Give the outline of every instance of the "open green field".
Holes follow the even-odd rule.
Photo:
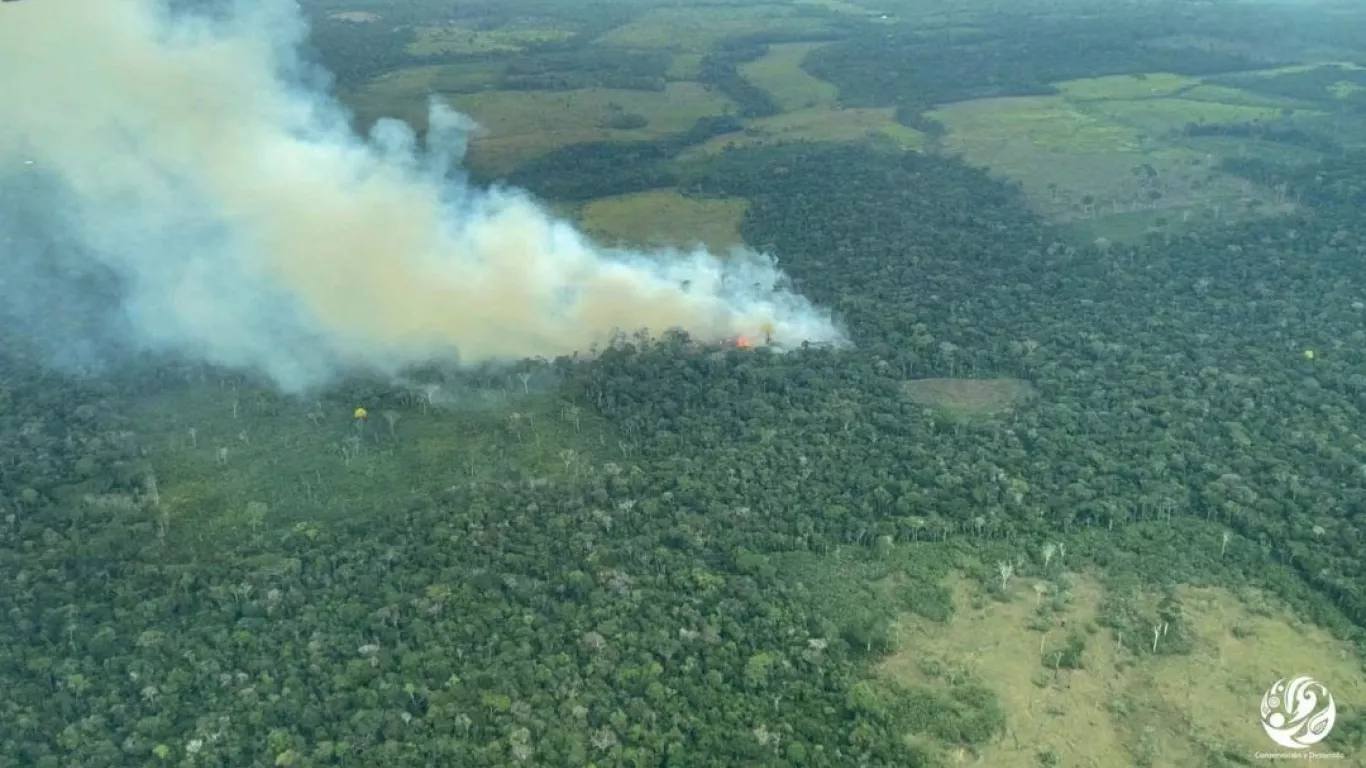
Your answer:
[[[1240,105],[1252,107],[1267,107],[1281,109],[1297,109],[1306,105],[1291,100],[1254,93],[1244,90],[1206,83],[1193,86],[1180,92],[1180,98],[1187,101],[1195,101],[1212,102],[1227,105]]]
[[[673,55],[667,74],[670,79],[679,80],[694,80],[699,76],[704,55],[700,53],[679,53]]]
[[[453,108],[472,117],[481,127],[471,144],[470,162],[479,168],[505,174],[520,162],[563,146],[599,140],[634,140],[651,139],[683,132],[702,117],[724,115],[732,105],[723,95],[707,90],[695,82],[672,82],[662,92],[597,88],[568,91],[476,91],[472,86],[488,74],[480,65],[405,69],[377,79],[347,99],[362,120],[388,115],[402,119],[420,131],[425,130],[428,94],[434,91],[445,93],[445,100]],[[607,127],[608,120],[623,113],[643,115],[649,122],[640,129],[622,130]],[[455,94],[442,87],[457,83],[470,86]]]
[[[749,121],[749,127],[743,132],[718,136],[684,153],[681,159],[688,160],[719,152],[731,147],[739,148],[800,141],[820,141],[837,142],[879,140],[906,150],[917,149],[925,145],[926,140],[922,133],[896,123],[892,108],[842,109],[815,107]]]
[[[1310,72],[1326,67],[1331,67],[1348,71],[1366,71],[1366,66],[1348,61],[1338,62],[1319,62],[1257,70],[1247,73],[1255,76],[1272,77]]]
[[[705,199],[686,197],[672,190],[656,190],[647,192],[603,198],[584,205],[579,222],[587,233],[606,245],[642,248],[675,247],[687,250],[700,244],[718,255],[743,244],[739,228],[749,202],[741,198]]]
[[[927,114],[948,129],[937,147],[1020,183],[1036,211],[1091,241],[1097,237],[1125,238],[1185,222],[1229,219],[1287,210],[1291,203],[1216,170],[1221,158],[1288,149],[1266,142],[1176,135],[1189,124],[1268,122],[1292,118],[1306,126],[1335,119],[1331,101],[1359,98],[1360,84],[1323,75],[1326,90],[1316,102],[1290,98],[1252,84],[1279,77],[1300,78],[1323,72],[1323,65],[1303,65],[1206,79],[1159,72],[1057,82],[1058,95],[985,99],[945,105]],[[560,92],[491,90],[500,75],[495,61],[408,68],[377,78],[346,98],[363,121],[390,114],[423,130],[429,93],[444,94],[453,107],[472,116],[482,127],[471,143],[470,163],[481,172],[507,174],[520,163],[554,149],[589,141],[654,139],[688,130],[698,118],[726,114],[734,107],[724,96],[695,82],[703,55],[725,38],[759,32],[818,32],[826,22],[815,9],[835,4],[841,12],[881,11],[864,2],[812,0],[795,4],[666,6],[649,9],[599,38],[604,44],[673,51],[667,90],[659,92],[594,88]],[[765,56],[738,67],[742,77],[770,94],[782,113],[746,121],[746,130],[714,138],[683,153],[684,162],[726,149],[800,141],[834,142],[877,141],[901,150],[924,150],[930,143],[925,135],[895,122],[893,109],[840,109],[838,88],[802,70],[803,59],[826,42],[773,43]],[[456,25],[420,28],[415,46],[425,53],[496,53],[571,34],[548,21],[489,31]],[[645,126],[626,130],[608,127],[623,115],[645,118]],[[924,10],[923,3],[909,2],[886,11]],[[1344,78],[1361,68],[1343,65]],[[624,236],[648,243],[639,231]]]
[[[408,52],[416,56],[432,56],[446,54],[468,55],[476,54],[517,52],[533,44],[568,39],[575,33],[571,30],[548,28],[516,28],[489,30],[482,30],[455,25],[417,27],[415,31],[416,39],[408,47]]]
[[[1018,143],[1044,151],[1085,152],[1138,152],[1140,142],[1138,132],[1132,127],[1080,107],[1063,96],[1041,96],[1037,97],[1005,97],[955,103],[929,112],[929,117],[944,123],[949,129],[948,148],[969,154],[976,150]]]
[[[1277,119],[1282,113],[1282,108],[1209,101],[1198,101],[1181,98],[1156,98],[1137,101],[1115,100],[1100,100],[1088,102],[1085,106],[1090,113],[1112,122],[1150,133],[1156,133],[1175,130],[1188,123],[1269,121]],[[1300,116],[1312,116],[1322,114],[1313,110],[1299,110]]]
[[[657,138],[682,132],[692,127],[698,118],[726,114],[732,103],[720,94],[706,90],[696,82],[673,82],[660,92],[595,88],[561,92],[521,91],[494,91],[478,94],[455,95],[449,99],[453,107],[473,117],[481,127],[481,134],[471,143],[471,161],[487,168],[509,170],[520,162],[560,147],[598,140],[640,140]],[[647,126],[638,129],[620,130],[606,127],[606,122],[619,113],[639,114],[648,119]]]
[[[741,65],[739,72],[746,80],[768,92],[779,107],[784,111],[832,105],[838,100],[838,89],[832,84],[808,74],[800,66],[807,53],[826,44],[822,43],[789,43],[771,45],[767,54],[757,60]]]
[[[463,63],[418,66],[399,69],[377,77],[358,90],[344,95],[344,100],[354,109],[363,114],[374,117],[389,115],[412,122],[419,119],[425,121],[427,94],[432,93],[468,93],[490,89],[497,81],[501,68],[496,62],[467,62]]]
[[[1293,617],[1289,611],[1258,592],[1236,595],[1222,588],[1181,587],[1176,593],[1194,635],[1190,654],[1151,654],[1152,636],[1125,637],[1098,625],[1105,599],[1128,601],[1139,615],[1156,615],[1157,594],[1109,595],[1097,579],[1085,574],[1043,572],[1036,564],[1031,575],[1010,581],[1003,600],[980,582],[956,576],[948,581],[956,612],[946,623],[907,614],[898,623],[899,642],[904,649],[880,664],[881,674],[904,685],[945,688],[962,676],[982,681],[998,695],[1006,712],[1007,736],[971,755],[948,744],[949,759],[1002,768],[1036,768],[1041,765],[1076,766],[1195,766],[1222,755],[1250,756],[1272,749],[1258,720],[1261,693],[1273,682],[1290,674],[1308,674],[1328,684],[1339,701],[1360,701],[1366,692],[1358,661],[1349,645]],[[1084,640],[1079,669],[1051,669],[1048,661],[1071,632]]]
[[[1142,99],[1160,96],[1169,96],[1198,85],[1202,82],[1197,78],[1165,73],[1136,75],[1117,75],[1060,82],[1055,85],[1069,101],[1128,99]]]
[[[377,14],[372,12],[356,11],[340,11],[329,14],[329,18],[352,23],[372,23],[382,18]]]
[[[859,16],[876,15],[877,11],[843,0],[795,0],[796,4],[816,7],[825,10]]]
[[[624,25],[610,31],[598,39],[599,43],[635,48],[661,49],[682,52],[704,53],[726,38],[762,32],[815,33],[827,27],[820,19],[803,15],[802,9],[790,5],[762,4],[758,5],[706,7],[664,7],[648,11]]]
[[[1035,397],[1036,393],[1028,383],[1017,379],[1002,378],[994,379],[939,378],[911,380],[905,383],[904,388],[907,398],[918,405],[934,409],[950,418],[966,421],[978,421],[998,416],[1008,412],[1016,406]]]
[[[1144,230],[1157,218],[1177,223],[1199,215],[1200,219],[1241,217],[1260,205],[1262,211],[1284,210],[1284,201],[1215,169],[1219,158],[1212,144],[1168,138],[1189,123],[1270,120],[1283,116],[1282,107],[1268,104],[1264,96],[1200,84],[1192,79],[1168,75],[1151,75],[1143,78],[1124,76],[1062,83],[1062,95],[989,99],[952,104],[928,113],[948,128],[944,149],[1020,182],[1035,210],[1059,222],[1093,221],[1084,229],[1090,240],[1105,228],[1093,220],[1110,215],[1124,216],[1113,234],[1125,237]],[[1206,88],[1201,99],[1172,97]],[[1312,117],[1313,111],[1299,110],[1296,114]]]

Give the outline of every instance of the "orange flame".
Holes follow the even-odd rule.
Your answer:
[[[738,348],[747,349],[751,347],[752,345],[748,338],[744,335],[736,336],[735,344]]]

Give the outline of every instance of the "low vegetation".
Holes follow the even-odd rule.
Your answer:
[[[584,230],[604,244],[637,248],[671,248],[690,249],[700,244],[714,253],[723,254],[735,247],[744,245],[739,229],[748,203],[744,199],[730,198],[709,199],[686,197],[672,190],[657,190],[648,192],[602,198],[589,202],[582,210],[580,222]]]

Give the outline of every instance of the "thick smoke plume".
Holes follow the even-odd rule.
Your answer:
[[[721,260],[706,253],[640,253],[601,249],[520,192],[478,190],[449,179],[461,158],[469,121],[435,103],[425,148],[401,122],[383,120],[367,139],[352,134],[344,111],[309,80],[294,53],[307,31],[291,2],[239,2],[211,16],[174,15],[156,0],[23,0],[0,5],[0,187],[11,192],[6,214],[0,214],[1,300],[27,310],[61,313],[41,292],[54,286],[51,260],[74,249],[108,267],[119,283],[118,317],[141,346],[189,353],[215,363],[261,371],[289,390],[301,390],[355,368],[392,372],[409,363],[448,358],[473,363],[565,354],[609,341],[616,332],[681,328],[703,341],[767,331],[778,344],[838,340],[831,322],[802,298],[776,288],[780,277],[770,260],[755,254]]]

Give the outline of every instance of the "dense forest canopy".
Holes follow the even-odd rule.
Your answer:
[[[579,355],[471,369],[440,362],[389,381],[358,376],[306,398],[285,397],[256,375],[159,355],[123,353],[107,368],[52,370],[47,349],[9,324],[0,327],[0,684],[0,766],[245,765],[945,766],[1012,740],[1038,765],[1060,765],[1052,742],[1034,744],[987,677],[913,652],[919,676],[890,678],[878,666],[903,650],[903,616],[939,627],[980,606],[954,598],[953,578],[971,582],[982,605],[1027,603],[1038,638],[1037,687],[1070,685],[1068,674],[1096,668],[1097,647],[1118,648],[1125,666],[1194,657],[1204,641],[1183,585],[1264,591],[1366,660],[1366,334],[1362,260],[1366,255],[1366,133],[1333,128],[1362,115],[1359,67],[1255,77],[1245,72],[1304,62],[1308,44],[1365,58],[1362,31],[1326,10],[1279,30],[1286,13],[1174,1],[1087,12],[983,11],[969,24],[904,24],[923,4],[854,4],[861,13],[809,10],[821,31],[734,29],[695,57],[691,80],[725,96],[732,107],[663,137],[570,143],[535,155],[502,180],[564,205],[667,187],[684,200],[743,199],[742,240],[777,255],[792,287],[836,314],[850,346],[703,346],[679,331],[625,337]],[[1179,125],[1162,141],[1244,141],[1216,170],[1296,205],[1267,215],[1152,225],[1133,238],[1085,237],[1039,214],[1022,185],[944,152],[906,151],[883,140],[742,142],[785,108],[746,71],[781,46],[810,44],[800,70],[838,88],[837,110],[890,109],[903,127],[952,136],[927,110],[993,96],[1058,95],[1057,82],[1114,75],[1178,74],[1307,105]],[[676,52],[601,43],[599,37],[669,3],[390,3],[310,2],[313,54],[347,91],[395,69],[455,62],[491,64],[490,91],[659,90],[679,78]],[[446,21],[492,32],[527,20],[558,19],[573,33],[508,51],[413,54],[416,27]],[[924,388],[971,379],[1008,403],[991,411],[947,408]],[[1363,702],[1342,697],[1330,745],[1352,757],[1366,750]],[[1105,586],[1096,620],[1064,628],[1060,616],[1085,577]],[[1198,765],[1246,765],[1250,758],[1211,735],[1191,734]],[[1137,737],[1110,765],[1174,765],[1173,757]]]

